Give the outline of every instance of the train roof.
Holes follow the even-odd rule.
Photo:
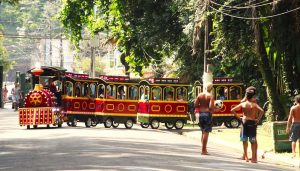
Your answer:
[[[239,81],[234,79],[235,78],[229,77],[217,77],[213,78],[213,84],[216,85],[242,85],[243,83]],[[199,81],[195,81],[194,85],[201,85],[203,84],[201,80]]]
[[[59,67],[55,67],[51,66],[53,67],[46,66],[42,66],[39,68],[43,70],[43,73],[40,75],[45,76],[43,75],[47,76],[50,75],[48,76],[55,75],[64,75],[64,74],[67,70],[63,68]],[[32,74],[33,74],[32,71],[33,70],[37,68],[33,68],[28,71],[26,72]]]
[[[179,79],[177,78],[147,78],[149,79],[142,80],[141,79],[140,84],[144,84],[161,86],[190,86],[190,84],[185,83],[181,83]]]

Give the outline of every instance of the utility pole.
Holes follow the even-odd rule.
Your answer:
[[[64,63],[63,48],[63,44],[62,35],[62,31],[60,28],[60,50],[59,48],[60,52],[60,67],[63,68],[64,67]]]
[[[210,15],[208,13],[209,13],[209,9],[210,1],[208,0],[206,0],[205,4],[206,6],[206,14],[208,14],[209,15],[206,15],[205,23],[205,27],[204,44],[204,73],[207,72],[208,72],[207,69],[207,59],[210,58],[211,40],[210,35],[209,35],[211,31],[212,25],[212,21]]]
[[[92,44],[91,47],[91,77],[94,78],[95,76],[95,61],[94,48]]]
[[[94,52],[96,47],[100,46],[99,45],[99,36],[97,32],[94,36],[95,37],[91,37],[91,43],[90,41],[91,45],[91,77],[94,78],[95,76],[95,52]],[[93,17],[95,22],[97,11],[97,6],[94,6],[93,11],[94,11],[94,15]]]
[[[2,90],[3,84],[3,72],[4,74],[3,70],[4,70],[3,66],[0,66],[0,85],[1,89],[0,96],[0,108],[3,108],[4,107],[3,103],[4,99],[2,98],[3,96],[2,92],[3,94]]]
[[[52,30],[51,22],[48,20],[49,22],[49,30],[50,36],[49,34],[50,40],[50,47],[49,52],[50,50],[50,56],[49,54],[50,58],[50,66],[52,66],[52,32],[51,34]]]
[[[211,32],[212,24],[211,15],[210,17],[209,10],[210,0],[206,0],[205,2],[206,16],[204,23],[205,24],[204,47],[204,62],[203,66],[204,70],[202,78],[203,84],[205,86],[209,83],[213,83],[213,76],[212,72],[209,68],[207,63],[207,59],[209,59],[211,55],[210,53],[211,45],[210,46],[211,42],[210,33]]]
[[[99,45],[99,35],[97,34],[95,34],[94,37],[91,38],[91,43],[90,41],[91,47],[91,77],[94,78],[95,76],[95,50]]]

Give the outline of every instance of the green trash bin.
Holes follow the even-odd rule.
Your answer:
[[[292,151],[291,142],[289,140],[289,136],[286,132],[287,121],[281,121],[279,122],[273,122],[273,132],[274,148],[275,152],[290,152]]]

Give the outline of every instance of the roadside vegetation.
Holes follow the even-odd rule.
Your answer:
[[[59,21],[64,28],[56,30],[59,34],[62,30],[65,36],[71,40],[76,48],[79,49],[85,35],[92,36],[99,33],[105,33],[105,43],[111,44],[122,53],[120,59],[126,70],[126,74],[134,72],[141,76],[150,69],[155,77],[179,77],[182,81],[191,83],[202,78],[204,67],[203,61],[207,58],[207,62],[214,66],[213,71],[215,77],[231,77],[242,82],[247,86],[253,85],[257,87],[258,99],[261,106],[267,101],[269,101],[265,120],[272,121],[286,120],[294,96],[300,92],[300,9],[300,0],[281,0],[273,1],[269,0],[261,2],[244,0],[223,0],[219,1],[211,0],[162,0],[158,1],[144,0],[131,1],[125,0],[90,0],[54,1],[36,0],[32,1],[2,0],[0,4],[1,18],[9,19],[13,18],[22,21],[19,28],[26,33],[37,33],[39,26],[46,25],[45,19],[54,23]],[[21,46],[31,44],[27,42],[20,42]],[[35,9],[36,4],[43,4]],[[12,30],[16,30],[17,26],[13,26]],[[17,8],[11,10],[12,6]],[[43,19],[38,17],[43,15]]]

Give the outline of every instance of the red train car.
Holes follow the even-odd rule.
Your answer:
[[[137,110],[138,104],[138,89],[139,85],[137,80],[132,80],[126,76],[100,76],[100,79],[104,80],[103,84],[100,84],[99,93],[102,100],[101,109],[96,111],[96,114],[104,124],[105,128],[114,127],[114,128],[118,127],[119,123],[123,123],[126,128],[132,128],[133,124],[136,123]]]
[[[216,100],[222,100],[223,104],[223,107],[219,110],[213,113],[213,123],[218,126],[223,124],[223,122],[225,126],[229,128],[236,128],[240,126],[240,121],[231,113],[231,109],[240,103],[244,93],[244,84],[242,83],[236,82],[231,78],[221,77],[223,78],[214,78],[213,82],[213,86],[212,93],[214,96]],[[202,92],[203,87],[201,83],[197,80],[194,85],[194,98],[196,98],[200,92]],[[242,116],[242,111],[240,110],[241,111],[237,111],[238,115]]]
[[[62,111],[66,117],[65,118],[69,126],[77,126],[77,122],[85,122],[86,127],[96,126],[98,122],[95,114],[97,106],[100,102],[96,100],[97,96],[96,90],[99,83],[99,79],[93,79],[89,78],[87,74],[82,74],[66,72],[64,76],[62,102]]]
[[[188,89],[189,85],[180,83],[178,79],[164,78],[149,78],[151,79],[141,81],[140,83],[139,92],[140,96],[137,116],[138,122],[140,122],[141,126],[145,128],[150,125],[152,129],[156,129],[160,126],[160,122],[165,123],[165,125],[168,129],[172,129],[174,127],[177,129],[182,129],[188,118]]]
[[[86,127],[95,126],[99,123],[103,123],[106,128],[113,127],[115,128],[119,126],[119,123],[124,123],[126,128],[132,128],[133,124],[136,123],[138,88],[138,83],[131,80],[126,76],[101,76],[98,78],[92,79],[84,77],[74,73],[68,73],[65,83],[65,94],[63,97],[64,109],[64,113],[67,117],[69,127],[70,126],[77,126],[77,121],[81,122],[85,122]]]

